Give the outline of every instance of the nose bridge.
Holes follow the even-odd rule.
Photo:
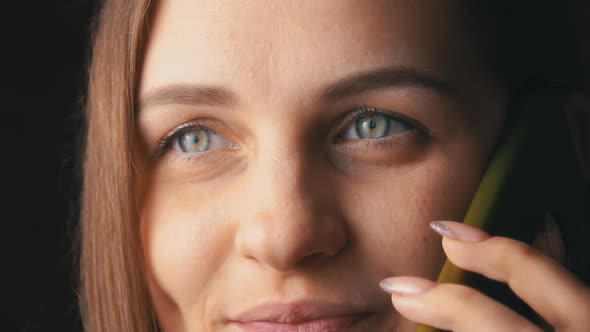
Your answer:
[[[265,198],[274,200],[274,204],[282,209],[284,213],[292,213],[297,214],[307,212],[301,208],[312,208],[312,206],[307,206],[313,195],[318,195],[319,193],[313,191],[309,182],[314,177],[313,170],[313,165],[310,165],[310,156],[306,156],[303,152],[292,146],[269,154],[267,160],[261,159],[259,176],[268,178],[260,181],[267,185],[269,197]]]
[[[256,151],[251,170],[253,179],[262,187],[266,188],[266,197],[260,197],[267,201],[273,201],[275,207],[281,209],[283,214],[290,214],[315,213],[307,210],[316,208],[310,203],[321,194],[314,186],[313,180],[319,175],[321,166],[314,159],[315,150],[308,147],[308,143],[301,133],[296,128],[302,125],[291,121],[282,121],[277,118],[273,125],[269,124],[261,137],[259,147]]]
[[[250,165],[248,171],[252,182],[247,186],[251,189],[247,196],[247,212],[241,217],[239,229],[236,238],[236,246],[241,255],[276,270],[284,272],[295,268],[305,262],[319,262],[330,258],[339,252],[346,241],[345,227],[332,212],[333,197],[326,195],[325,187],[317,184],[322,175],[313,171],[321,169],[321,165],[314,164],[312,154],[306,151],[296,144],[279,145],[275,139],[272,150],[266,149],[264,154],[259,154]]]

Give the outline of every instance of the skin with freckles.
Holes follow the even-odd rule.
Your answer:
[[[464,16],[451,2],[425,1],[308,0],[302,1],[165,0],[156,4],[140,79],[138,129],[142,144],[138,157],[142,242],[154,306],[163,331],[237,331],[230,320],[251,307],[269,301],[287,302],[305,300],[350,304],[369,314],[360,323],[365,331],[412,331],[415,325],[394,310],[389,295],[379,290],[379,281],[387,277],[409,275],[435,279],[445,258],[437,235],[427,227],[432,220],[462,220],[503,123],[506,97],[465,33]]]

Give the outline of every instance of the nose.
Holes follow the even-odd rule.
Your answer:
[[[242,215],[235,239],[235,247],[242,257],[266,266],[281,273],[286,273],[297,269],[315,267],[325,264],[339,254],[346,245],[348,236],[345,223],[337,211],[337,196],[330,184],[326,171],[309,160],[309,154],[292,152],[287,152],[259,160],[254,167],[249,167],[250,190],[244,200],[246,213]]]

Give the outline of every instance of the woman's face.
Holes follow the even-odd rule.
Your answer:
[[[156,313],[164,331],[380,331],[410,331],[413,325],[400,317],[378,285],[382,278],[399,275],[412,275],[435,278],[444,260],[438,237],[428,229],[430,220],[462,219],[503,123],[505,99],[467,35],[466,18],[452,2],[428,1],[329,0],[235,1],[161,0],[154,12],[141,78],[138,130],[143,144],[139,151],[142,243]]]

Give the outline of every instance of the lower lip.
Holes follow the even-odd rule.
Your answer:
[[[299,332],[303,331],[308,332],[324,332],[347,331],[353,331],[352,328],[359,327],[361,321],[367,318],[367,313],[362,315],[356,315],[335,317],[320,319],[299,323],[281,323],[265,321],[243,322],[232,322],[236,325],[244,332]]]

